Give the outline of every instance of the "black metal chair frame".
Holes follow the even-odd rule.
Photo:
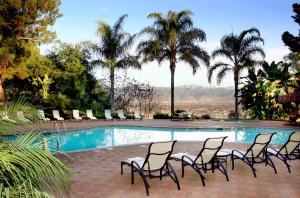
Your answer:
[[[189,166],[198,173],[201,179],[202,185],[205,186],[205,178],[201,171],[202,170],[203,170],[205,174],[208,170],[211,170],[213,174],[216,168],[217,169],[221,172],[221,173],[225,175],[227,181],[229,181],[229,178],[226,170],[222,162],[218,159],[217,154],[220,150],[222,147],[224,143],[224,141],[227,137],[228,136],[224,137],[223,138],[220,146],[215,148],[206,148],[205,146],[208,140],[215,139],[219,139],[222,137],[216,138],[210,138],[206,139],[203,146],[201,150],[195,159],[196,160],[193,160],[189,157],[185,155],[181,157],[182,173],[182,177],[184,177],[184,168],[185,166]],[[206,163],[203,162],[202,153],[206,150],[216,150],[216,151],[214,155],[210,161]],[[202,163],[201,164],[197,163],[197,161],[199,158],[200,157]],[[193,164],[188,163],[184,158],[185,158],[189,159],[192,163]],[[177,158],[170,158],[178,161],[179,159]],[[207,166],[210,165],[210,167]]]
[[[277,173],[277,171],[273,162],[266,153],[266,149],[269,144],[271,141],[274,134],[277,134],[275,133],[271,133],[270,140],[266,143],[258,143],[256,142],[257,138],[261,135],[266,135],[264,134],[260,134],[256,135],[256,136],[253,143],[247,150],[245,154],[244,154],[237,150],[233,150],[231,155],[232,167],[232,171],[234,168],[234,161],[235,159],[239,159],[241,160],[250,167],[253,173],[254,177],[256,177],[256,169],[254,168],[254,164],[259,163],[265,163],[266,166],[269,165],[274,169],[276,175]],[[262,149],[260,153],[256,156],[254,156],[253,150],[252,150],[255,145],[265,145]],[[240,153],[243,157],[242,158],[236,155],[234,155],[234,152]],[[251,153],[251,157],[247,157],[247,155],[250,151]]]
[[[144,183],[145,188],[147,196],[149,196],[149,190],[150,186],[146,179],[147,177],[152,178],[160,178],[161,181],[163,176],[170,176],[177,186],[178,190],[180,190],[180,186],[178,178],[173,168],[168,161],[173,151],[176,140],[175,141],[171,141],[169,142],[173,142],[172,147],[170,152],[163,153],[157,154],[159,153],[150,153],[151,149],[151,146],[156,143],[152,142],[149,146],[148,151],[148,153],[142,166],[142,167],[136,162],[135,161],[131,161],[131,163],[124,161],[121,162],[121,175],[123,175],[123,167],[125,164],[131,167],[131,184],[134,184],[134,173],[137,172],[141,177]],[[150,164],[148,160],[151,155],[166,155],[167,153],[168,155],[164,164],[161,168],[157,169],[151,169]],[[156,173],[159,172],[159,175],[154,175],[152,174],[156,172]]]
[[[274,150],[276,149],[269,147],[266,149],[270,149],[277,153],[276,154],[266,151],[266,154],[268,157],[273,156],[277,157],[279,159],[284,162],[288,170],[290,174],[291,172],[290,167],[290,163],[289,165],[288,160],[293,160],[300,159],[300,150],[299,145],[300,147],[300,141],[297,141],[291,140],[292,135],[296,133],[297,132],[292,132],[289,137],[288,141],[278,150]],[[290,142],[294,142],[298,143],[298,144],[290,154],[288,154],[287,148],[287,144]],[[282,151],[285,150],[285,154],[282,154],[281,151]]]

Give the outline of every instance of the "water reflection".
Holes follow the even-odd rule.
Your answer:
[[[185,129],[163,128],[154,128],[132,127],[100,127],[98,128],[89,129],[78,131],[74,131],[66,133],[61,133],[58,137],[56,133],[48,135],[50,147],[54,150],[56,150],[58,144],[61,151],[65,151],[66,152],[71,151],[86,150],[106,147],[118,145],[122,145],[161,141],[173,140],[184,141],[203,141],[210,137],[229,136],[226,140],[228,142],[242,142],[251,143],[257,134],[259,133],[278,132],[273,138],[272,143],[277,144],[282,144],[287,140],[291,132],[290,130],[274,129],[226,129],[222,130],[212,129]]]

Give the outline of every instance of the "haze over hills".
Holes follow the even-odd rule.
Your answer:
[[[213,104],[233,104],[234,100],[234,89],[232,88],[220,87],[206,87],[194,85],[186,85],[182,86],[176,86],[175,89],[175,102],[178,103],[192,103]],[[159,101],[165,103],[170,103],[170,87],[155,87],[156,90],[159,95]]]

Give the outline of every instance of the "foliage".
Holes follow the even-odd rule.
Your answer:
[[[34,133],[36,124],[24,125],[24,121],[17,119],[16,114],[17,111],[23,111],[25,114],[27,119],[31,121],[37,121],[37,111],[22,98],[15,103],[11,103],[0,107],[2,118],[0,122],[0,164],[1,168],[0,173],[0,193],[1,197],[53,197],[44,191],[45,189],[57,191],[58,190],[66,190],[69,185],[69,169],[51,154],[49,150],[45,149],[45,143],[40,134]],[[19,135],[13,140],[7,139],[6,133],[7,134],[17,133],[28,133],[25,135]],[[6,115],[11,120],[4,119]]]
[[[200,66],[200,61],[207,65],[209,64],[209,55],[204,49],[199,46],[199,43],[206,40],[206,36],[205,32],[198,28],[193,27],[193,23],[191,19],[192,12],[188,10],[177,12],[169,11],[165,17],[162,13],[151,13],[147,17],[154,20],[153,25],[143,29],[140,34],[142,36],[147,36],[147,39],[140,42],[137,48],[138,53],[144,63],[156,60],[160,65],[163,61],[167,61],[170,63],[171,79],[171,114],[174,114],[174,78],[176,63],[181,61],[186,63],[191,66],[193,70],[194,75]]]
[[[153,114],[153,119],[169,119],[172,117],[170,115],[166,113],[156,112]]]
[[[101,66],[101,67],[109,69],[110,73],[110,101],[111,109],[114,110],[114,104],[115,100],[114,93],[114,85],[115,69],[125,69],[130,68],[141,69],[141,66],[138,61],[138,57],[130,55],[129,51],[135,39],[135,35],[131,35],[123,30],[123,24],[127,15],[122,15],[116,22],[113,26],[109,26],[108,24],[101,20],[97,20],[98,26],[97,33],[100,38],[100,44],[91,44],[91,49],[99,58],[92,61],[92,65],[97,66]]]
[[[246,79],[246,84],[241,90],[241,95],[242,97],[241,102],[245,109],[249,110],[249,114],[251,119],[282,119],[289,113],[293,110],[293,106],[290,104],[280,104],[278,101],[279,96],[286,94],[288,84],[284,84],[289,82],[286,76],[289,76],[289,72],[286,70],[287,74],[281,71],[285,70],[287,66],[285,64],[272,62],[271,64],[264,63],[262,68],[256,74],[254,69],[251,69],[247,72],[249,73]]]
[[[211,119],[211,116],[209,114],[205,114],[201,116],[201,119]]]
[[[58,9],[60,2],[59,0],[17,0],[12,1],[10,0],[2,0],[0,8],[0,85],[0,89],[2,89],[2,84],[6,79],[10,79],[16,76],[23,78],[27,75],[26,68],[24,63],[30,55],[30,48],[36,44],[48,42],[54,38],[55,34],[47,28],[48,26],[52,26],[57,18],[61,16]],[[1,92],[0,99],[2,102],[4,99],[3,92]]]
[[[292,53],[295,53],[300,52],[300,32],[299,30],[298,36],[295,36],[286,31],[282,35],[282,39],[286,46],[288,46]],[[294,4],[293,5],[293,10],[295,14],[295,16],[292,16],[292,17],[296,23],[300,26],[300,4],[296,3]]]
[[[235,101],[235,116],[237,120],[239,116],[238,109],[239,100],[238,102],[239,83],[241,72],[245,69],[253,68],[261,63],[261,60],[258,58],[264,58],[265,54],[262,48],[258,44],[262,43],[264,42],[260,35],[259,30],[255,28],[251,28],[242,32],[238,35],[232,33],[224,36],[220,42],[221,47],[214,50],[211,56],[214,59],[218,57],[224,57],[228,62],[220,61],[216,62],[208,68],[208,81],[211,82],[214,71],[219,70],[217,76],[217,83],[220,84],[228,72],[233,72],[234,76],[235,94],[234,93]]]
[[[234,119],[235,117],[235,112],[234,111],[230,111],[228,115],[229,120],[230,119]]]
[[[113,119],[119,119],[118,113],[116,112],[112,112],[111,115]]]
[[[102,111],[107,104],[107,97],[105,92],[102,87],[93,75],[92,71],[93,67],[90,63],[90,59],[91,55],[84,43],[73,45],[65,43],[58,43],[47,56],[42,56],[37,48],[32,48],[32,55],[26,62],[29,73],[28,77],[24,79],[14,78],[6,82],[4,85],[6,92],[7,98],[12,100],[18,98],[21,93],[25,95],[29,99],[32,104],[44,106],[62,110],[67,109],[92,109],[96,111]]]

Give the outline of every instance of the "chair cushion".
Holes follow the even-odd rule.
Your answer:
[[[231,153],[235,156],[240,157],[238,158],[243,158],[246,153],[245,151],[239,150],[233,150],[233,153]],[[236,152],[237,151],[239,152]]]

